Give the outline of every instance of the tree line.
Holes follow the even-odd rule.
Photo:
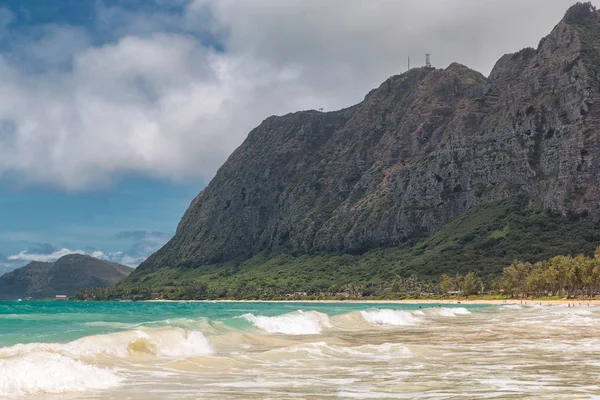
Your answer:
[[[515,261],[504,269],[502,276],[502,287],[505,293],[514,296],[530,296],[535,297],[548,296],[571,297],[579,296],[592,297],[596,295],[600,288],[600,246],[591,258],[584,255],[571,256],[560,255],[547,260],[534,263]]]
[[[600,247],[598,247],[593,256],[589,257],[581,254],[576,256],[560,255],[550,259],[533,263],[517,260],[504,268],[501,275],[482,278],[475,272],[452,276],[443,273],[438,281],[420,279],[415,275],[404,277],[398,276],[387,282],[354,282],[324,287],[311,286],[307,287],[283,288],[242,283],[228,287],[212,287],[205,283],[197,282],[174,286],[154,288],[124,288],[120,287],[100,288],[89,288],[80,290],[74,298],[78,300],[113,300],[117,299],[146,300],[155,298],[179,300],[188,299],[253,299],[274,300],[297,299],[356,299],[361,298],[384,299],[395,299],[446,296],[470,296],[483,293],[499,295],[503,294],[512,297],[539,297],[548,296],[571,297],[594,297],[600,290]]]
[[[440,277],[439,284],[439,293],[443,295],[454,294],[467,296],[485,292],[492,294],[502,294],[512,297],[530,297],[537,298],[545,296],[570,297],[592,297],[600,292],[600,247],[598,247],[593,256],[589,257],[582,254],[576,256],[566,255],[559,255],[547,260],[539,261],[534,263],[516,260],[503,269],[501,276],[495,278],[490,277],[484,282],[475,272],[471,272],[464,276],[458,275],[454,277],[445,274]]]

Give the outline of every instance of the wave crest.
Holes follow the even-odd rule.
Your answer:
[[[86,358],[93,358],[99,355],[107,355],[119,358],[126,358],[135,353],[143,353],[164,356],[191,356],[208,354],[212,353],[212,349],[208,341],[202,332],[185,330],[180,328],[159,328],[157,329],[149,329],[119,332],[109,334],[89,336],[65,344],[57,343],[42,343],[20,344],[5,348],[0,348],[0,357],[15,357],[42,352],[58,354],[75,359]]]
[[[111,370],[90,365],[84,363],[59,354],[44,352],[40,353],[28,354],[21,357],[0,360],[0,397],[8,397],[28,395],[53,394],[72,392],[84,392],[90,390],[108,389],[120,385],[123,379]]]
[[[316,311],[303,312],[299,311],[271,317],[263,316],[257,316],[253,314],[245,314],[241,316],[258,328],[269,333],[276,333],[292,335],[310,335],[322,333],[323,328],[333,327],[327,315]]]
[[[455,317],[459,315],[467,315],[472,313],[464,307],[453,307],[449,308],[445,307],[439,307],[437,308],[426,308],[422,310],[415,311],[416,314],[421,315],[435,316],[450,317]]]
[[[360,312],[363,319],[368,323],[376,325],[399,326],[403,326],[416,325],[422,321],[409,311],[386,309],[372,309],[370,310],[365,310]]]

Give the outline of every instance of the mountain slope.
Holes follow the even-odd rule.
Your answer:
[[[476,271],[482,276],[496,275],[517,257],[532,262],[543,260],[558,254],[592,254],[600,241],[600,223],[591,219],[579,219],[575,216],[568,217],[548,212],[534,212],[526,208],[523,197],[488,204],[477,205],[429,237],[394,247],[373,249],[361,255],[339,254],[292,255],[281,253],[261,253],[246,260],[235,260],[193,268],[157,268],[140,275],[133,275],[117,286],[124,294],[135,293],[136,288],[152,288],[152,292],[160,292],[167,298],[268,298],[286,293],[339,291],[351,284],[388,288],[398,277],[416,276],[421,281],[428,281],[444,272],[451,275]]]
[[[85,255],[72,254],[63,257],[53,263],[41,262],[32,262],[26,266],[15,270],[0,277],[0,299],[12,299],[29,297],[36,298],[49,298],[58,295],[74,295],[80,288],[89,287],[105,287],[115,285],[131,273],[133,269],[122,265],[98,259]]]
[[[369,93],[361,104],[335,112],[306,111],[266,119],[229,158],[212,181],[192,203],[180,222],[175,237],[144,263],[124,283],[136,281],[163,267],[204,269],[208,265],[248,259],[259,254],[360,254],[373,249],[394,247],[432,234],[477,205],[522,196],[527,199],[526,208],[597,220],[599,215],[600,121],[599,95],[600,23],[599,14],[588,5],[579,4],[571,8],[563,19],[537,47],[501,57],[488,78],[456,62],[443,70],[422,67],[391,78]]]

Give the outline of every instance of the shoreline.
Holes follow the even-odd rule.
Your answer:
[[[554,305],[563,305],[598,306],[600,303],[597,299],[587,300],[531,300],[509,299],[505,300],[453,299],[445,299],[435,300],[431,299],[413,300],[162,300],[143,300],[143,302],[168,303],[326,303],[331,303],[342,304],[346,303],[353,304],[400,304],[415,305],[430,304],[453,305],[545,305],[549,306]]]

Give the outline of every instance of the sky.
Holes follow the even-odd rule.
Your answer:
[[[456,61],[488,75],[498,57],[538,43],[562,17],[574,0],[211,0],[1,0],[0,5],[0,221],[0,274],[33,261],[53,261],[66,254],[78,251],[135,267],[171,237],[183,212],[253,127],[269,116],[309,109],[333,110],[359,103],[371,89],[391,76],[405,72],[409,55],[412,67],[424,64],[426,53],[430,53],[433,67],[443,68]]]

